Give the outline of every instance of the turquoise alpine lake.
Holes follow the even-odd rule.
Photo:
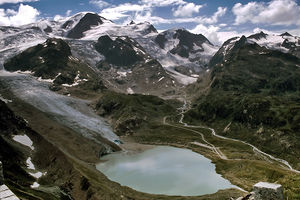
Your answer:
[[[190,150],[166,146],[158,146],[143,152],[131,154],[125,152],[119,153],[115,153],[102,157],[101,160],[106,161],[96,165],[97,169],[106,175],[111,180],[119,183],[124,186],[127,186],[141,192],[156,194],[190,196],[195,196],[214,193],[221,189],[238,188],[216,173],[214,164],[207,158]]]

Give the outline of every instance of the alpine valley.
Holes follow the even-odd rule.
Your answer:
[[[256,182],[266,182],[282,184],[285,199],[300,200],[300,37],[285,33],[278,35],[261,32],[254,35],[230,38],[221,46],[214,45],[203,34],[194,34],[185,29],[172,29],[159,32],[149,22],[119,25],[95,13],[84,12],[56,21],[45,20],[17,27],[0,26],[0,159],[3,166],[4,184],[20,199],[125,199],[129,200],[162,199],[236,199],[248,196]],[[197,156],[207,161],[213,172],[224,184],[223,188],[214,183],[214,192],[184,193],[153,192],[124,184],[112,178],[100,167],[112,161],[108,157],[117,155],[124,158],[138,154],[146,160],[120,163],[120,170],[141,166],[141,171],[153,175],[147,170],[174,171],[181,174]],[[165,155],[164,149],[172,155],[177,155],[177,160],[158,168],[156,160],[173,158],[157,158],[153,165],[152,154]],[[182,181],[171,175],[173,182],[167,183],[171,188]],[[183,182],[181,189],[193,187],[194,182]],[[124,179],[133,175],[122,171],[116,174]],[[195,171],[181,176],[201,178]],[[151,184],[163,187],[160,182],[148,177]]]

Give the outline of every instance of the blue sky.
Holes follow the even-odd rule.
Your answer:
[[[176,27],[183,27],[195,33],[202,33],[215,43],[220,43],[233,35],[250,34],[261,30],[279,33],[283,31],[289,31],[293,34],[300,35],[300,5],[299,0],[259,0],[255,1],[243,0],[147,0],[126,1],[116,0],[20,0],[0,0],[0,25],[9,25],[16,26],[34,22],[43,18],[56,19],[69,16],[84,11],[89,11],[96,12],[105,17],[119,24],[125,24],[133,20],[137,22],[149,21],[159,30],[164,30]]]

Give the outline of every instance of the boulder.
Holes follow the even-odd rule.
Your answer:
[[[256,184],[255,184],[253,188],[254,196],[254,200],[283,200],[283,189],[281,185],[280,184],[276,184],[264,182],[260,182]]]

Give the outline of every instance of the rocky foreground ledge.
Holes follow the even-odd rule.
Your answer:
[[[283,200],[283,190],[282,185],[278,184],[263,182],[259,182],[253,186],[253,190],[251,193],[244,197],[241,197],[235,200]]]
[[[0,160],[0,199],[7,200],[19,200],[19,198],[5,185],[4,184],[4,179],[3,172],[2,163]]]

